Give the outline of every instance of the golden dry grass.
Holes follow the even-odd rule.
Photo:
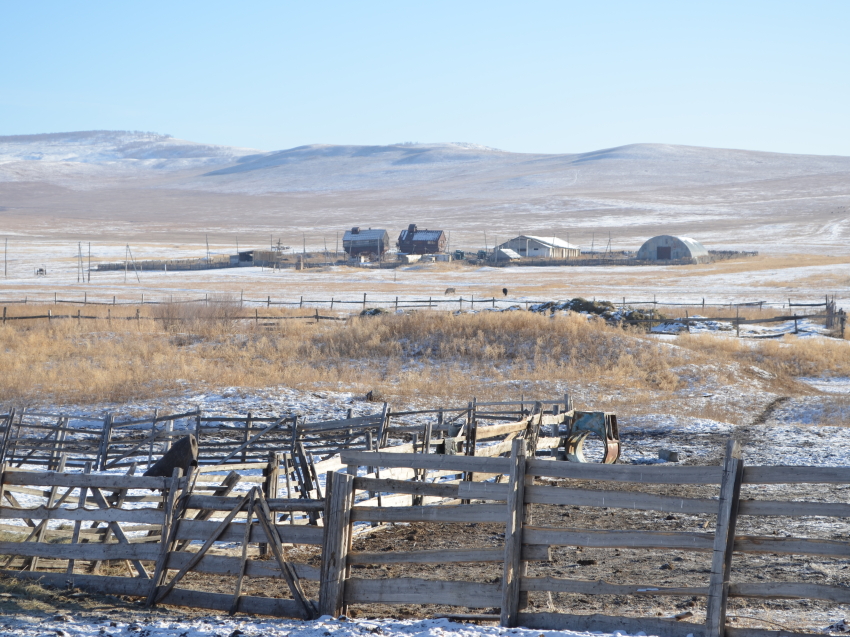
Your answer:
[[[225,297],[208,306],[188,304],[145,307],[145,320],[120,320],[136,316],[133,308],[116,308],[111,320],[10,321],[0,329],[0,365],[4,372],[0,401],[19,404],[41,402],[85,404],[134,400],[231,387],[257,388],[281,385],[301,389],[364,392],[375,388],[389,398],[502,399],[506,393],[547,393],[559,383],[593,385],[598,408],[623,407],[632,412],[653,408],[661,400],[670,400],[687,381],[678,369],[693,362],[716,370],[733,363],[759,367],[776,375],[773,385],[780,389],[794,386],[795,375],[850,374],[847,342],[791,339],[756,343],[721,337],[684,334],[673,348],[630,329],[622,329],[579,315],[549,316],[526,312],[487,312],[457,315],[430,311],[354,318],[344,322],[295,319],[268,321],[236,318],[251,313]],[[78,307],[26,307],[26,313],[76,314]],[[263,316],[295,317],[298,311],[262,309]],[[106,308],[87,308],[86,313],[106,316]],[[737,382],[730,371],[727,382]]]

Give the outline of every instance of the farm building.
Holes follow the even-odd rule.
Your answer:
[[[556,237],[546,237],[527,235],[521,235],[496,247],[512,250],[522,257],[531,257],[565,259],[580,256],[580,248]]]
[[[494,262],[501,263],[519,260],[521,258],[518,253],[511,249],[498,247],[494,251],[490,256],[490,260]]]
[[[380,229],[362,229],[359,227],[354,227],[350,230],[345,232],[343,239],[343,249],[350,257],[354,257],[362,255],[373,255],[379,257],[383,255],[387,250],[389,246],[389,236],[386,230]]]
[[[699,242],[691,238],[666,235],[660,235],[647,240],[641,247],[637,254],[637,260],[665,261],[674,260],[690,260],[695,263],[706,263],[710,261],[708,250]]]
[[[398,247],[400,252],[404,254],[432,254],[444,252],[447,246],[447,238],[445,232],[441,230],[432,230],[418,229],[416,224],[410,224],[408,229],[401,231],[398,241]]]

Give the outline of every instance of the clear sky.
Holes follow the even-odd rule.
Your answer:
[[[803,153],[850,155],[850,4],[847,0],[794,2],[770,1],[583,2],[363,1],[202,1],[88,2],[0,0],[0,135],[103,129],[156,131],[196,141],[274,150],[312,143],[347,144],[466,141],[519,152],[580,152],[632,143],[651,142]]]

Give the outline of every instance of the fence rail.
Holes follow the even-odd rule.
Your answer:
[[[850,592],[845,586],[802,582],[734,582],[730,580],[743,554],[850,557],[850,541],[830,539],[741,535],[736,528],[742,516],[848,516],[850,505],[839,502],[778,501],[741,499],[742,486],[772,484],[847,484],[850,469],[842,467],[744,467],[739,444],[730,440],[721,466],[651,466],[584,464],[534,458],[535,427],[542,426],[543,414],[538,403],[516,438],[509,440],[510,456],[501,457],[380,451],[344,450],[340,459],[345,471],[329,472],[323,497],[278,498],[269,481],[238,494],[228,492],[235,470],[217,483],[201,479],[212,467],[199,467],[184,477],[178,468],[169,479],[98,473],[37,472],[16,470],[6,462],[0,466],[0,519],[19,523],[13,527],[24,540],[0,542],[1,573],[62,585],[147,598],[148,604],[164,603],[225,611],[309,618],[322,614],[339,615],[351,604],[435,604],[475,609],[501,608],[500,616],[486,613],[475,617],[497,619],[504,625],[546,629],[648,631],[684,637],[782,637],[778,631],[726,627],[728,598],[823,600],[841,604],[850,603]],[[591,581],[548,574],[552,546],[604,547],[630,551],[693,551],[705,553],[712,566],[704,582],[687,586]],[[529,593],[703,597],[708,605],[705,624],[663,619],[529,612],[524,601]],[[496,523],[506,525],[503,545],[432,550],[352,551],[351,540],[359,525],[386,522],[458,523]],[[704,514],[715,517],[714,531],[699,532],[573,528],[535,524],[531,504]],[[352,575],[350,566],[421,564],[503,564],[499,583],[401,575],[380,579]],[[632,488],[655,484],[695,484],[714,489],[717,497],[679,498],[628,490],[592,489],[534,483],[536,477],[631,483]],[[188,572],[231,578],[233,593],[212,593],[179,586]],[[244,578],[276,579],[289,597],[255,597],[242,593]],[[320,567],[290,561],[284,544],[320,546]],[[211,550],[218,541],[236,543],[237,549],[226,554]],[[322,527],[309,516],[322,512]],[[394,471],[407,474],[404,479],[385,475]],[[504,477],[484,482],[480,475]],[[536,573],[529,574],[529,562],[537,564]],[[57,526],[51,521],[68,521],[71,526]],[[425,482],[426,471],[438,481]],[[122,566],[129,575],[116,576]],[[303,522],[293,523],[297,511]]]

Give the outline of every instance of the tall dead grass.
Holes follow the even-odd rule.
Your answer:
[[[756,342],[706,334],[683,334],[676,339],[677,344],[719,362],[736,362],[755,366],[782,378],[791,378],[811,376],[850,376],[850,341],[831,339],[798,338],[790,334],[779,340],[768,340]]]
[[[118,402],[232,387],[257,388],[281,385],[304,389],[362,392],[377,388],[387,397],[432,397],[436,399],[503,398],[505,393],[551,393],[553,387],[579,383],[593,386],[601,403],[625,390],[629,401],[651,403],[693,381],[679,376],[685,363],[746,363],[774,373],[780,383],[798,376],[832,374],[850,375],[850,352],[846,342],[794,339],[755,343],[705,335],[680,336],[677,348],[582,315],[549,316],[528,312],[487,312],[457,315],[435,312],[353,318],[345,322],[298,320],[266,321],[240,318],[237,304],[226,299],[208,307],[193,305],[160,306],[152,310],[159,320],[112,320],[10,321],[0,329],[0,366],[5,380],[0,385],[0,401],[7,403],[78,403]],[[296,316],[296,311],[265,309],[263,315]]]
[[[435,312],[355,318],[344,323],[285,320],[272,324],[235,318],[232,308],[160,307],[155,310],[160,321],[128,320],[10,322],[0,330],[0,366],[6,378],[0,388],[1,401],[111,402],[140,399],[200,388],[287,386],[359,392],[378,387],[389,396],[498,396],[492,380],[554,381],[598,377],[606,384],[623,384],[658,389],[675,389],[679,379],[670,369],[670,357],[660,356],[659,346],[620,329],[577,316],[552,318],[524,312],[453,315]]]

